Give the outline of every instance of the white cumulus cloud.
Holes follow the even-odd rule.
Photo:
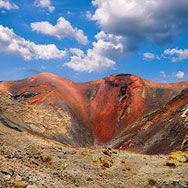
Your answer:
[[[93,46],[97,54],[99,54],[109,58],[115,59],[127,53],[126,44],[126,39],[125,41],[124,37],[118,36],[112,34],[108,34],[103,31],[102,31],[95,35],[95,37],[97,40],[97,42],[93,42]]]
[[[93,16],[88,11],[87,15],[91,20],[96,20],[100,27],[106,32],[127,37],[129,42],[137,48],[139,44],[145,41],[150,40],[159,45],[167,44],[173,41],[179,32],[188,28],[188,0],[126,0],[93,0],[92,3],[97,8]]]
[[[10,3],[9,1],[1,0],[0,1],[0,8],[3,8],[9,10],[14,9],[18,9],[19,7],[15,4]]]
[[[179,79],[184,78],[185,74],[184,72],[180,71],[178,71],[175,76],[177,76],[175,77]]]
[[[71,49],[71,53],[74,55],[71,58],[70,62],[65,63],[65,65],[75,70],[76,71],[81,71],[92,72],[97,71],[95,72],[100,72],[104,70],[114,68],[115,64],[116,64],[114,60],[113,59],[117,58],[123,55],[124,54],[126,54],[126,50],[125,45],[126,42],[123,37],[105,33],[105,32],[101,31],[94,37],[98,40],[95,42],[93,42],[93,48],[87,50],[87,54],[84,54],[83,50],[77,49]]]
[[[48,12],[52,12],[56,9],[55,8],[54,6],[51,6],[51,1],[49,0],[36,0],[34,3],[35,6],[43,8],[46,8],[50,11]]]
[[[163,54],[164,55],[168,55],[166,56],[170,58],[172,62],[176,62],[181,61],[187,59],[188,59],[188,49],[178,49],[172,48],[174,49],[166,49]]]
[[[33,42],[26,40],[23,38],[19,36],[14,33],[13,29],[9,29],[8,27],[3,27],[5,26],[0,25],[0,51],[11,55],[12,54],[17,54],[21,56],[24,60],[41,59],[47,59],[45,60],[52,59],[61,59],[65,57],[66,55],[66,51],[57,49],[57,48],[54,44],[50,44],[46,45],[36,44]]]
[[[80,72],[92,72],[97,71],[95,72],[100,72],[107,69],[112,68],[115,64],[116,63],[112,60],[104,56],[102,56],[96,53],[95,49],[91,49],[87,50],[87,55],[85,55],[83,51],[80,51],[80,54],[74,53],[74,54],[71,58],[70,62],[65,63],[65,65],[74,70]],[[79,49],[73,49],[70,51],[74,52],[78,50]]]
[[[54,26],[48,22],[47,21],[39,22],[32,23],[31,26],[32,30],[35,31],[48,35],[58,37],[56,38],[61,39],[65,37],[72,38],[74,38],[79,42],[84,45],[88,43],[88,40],[86,35],[85,37],[83,30],[75,28],[72,27],[71,23],[66,20],[65,18],[61,17],[57,20],[57,24]]]

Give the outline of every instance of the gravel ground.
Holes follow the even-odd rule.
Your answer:
[[[56,142],[24,132],[19,132],[0,124],[0,188],[52,188],[71,188],[75,187],[88,188],[130,188],[159,187],[163,188],[188,187],[188,163],[180,163],[180,165],[176,167],[170,167],[166,165],[169,155],[149,155],[139,154],[107,148],[101,149],[77,148],[72,148],[64,146]]]

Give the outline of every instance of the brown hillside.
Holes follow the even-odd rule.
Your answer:
[[[79,83],[48,73],[47,72],[18,81],[0,83],[0,117],[3,124],[19,130],[32,132],[60,142],[67,145],[79,147],[79,146],[100,147],[106,146],[148,153],[163,153],[170,152],[174,150],[187,150],[187,135],[188,127],[187,123],[188,105],[188,82],[184,82],[175,84],[162,84],[146,81],[137,76],[126,74],[116,74],[95,81],[84,83]]]

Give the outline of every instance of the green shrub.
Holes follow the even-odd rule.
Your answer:
[[[20,181],[16,181],[15,184],[15,188],[23,188],[27,185],[26,184]]]
[[[91,177],[87,176],[86,179],[88,181],[92,181],[93,179]]]

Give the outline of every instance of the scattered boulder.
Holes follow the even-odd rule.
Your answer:
[[[188,153],[179,151],[175,151],[177,152],[172,152],[169,156],[169,157],[166,163],[167,166],[176,167],[183,163],[188,162]]]

